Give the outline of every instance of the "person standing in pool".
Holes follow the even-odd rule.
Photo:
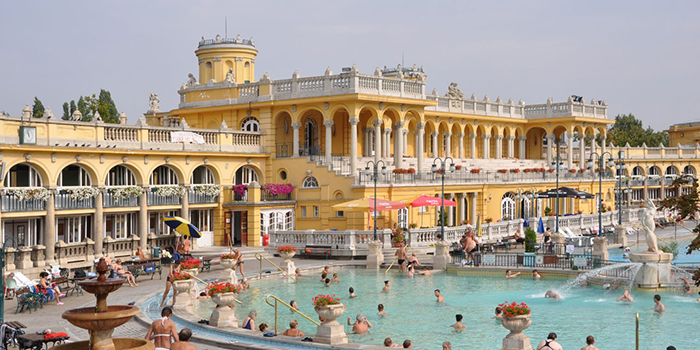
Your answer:
[[[354,289],[353,287],[349,287],[349,297],[352,298],[356,298],[356,293],[355,295]]]
[[[627,289],[625,289],[625,290],[622,296],[621,296],[616,299],[618,303],[619,302],[621,301],[624,302],[633,302],[633,298],[630,294],[629,290]]]
[[[170,320],[172,313],[172,307],[164,307],[161,312],[161,319],[155,320],[149,328],[144,339],[153,341],[156,349],[170,349],[173,342],[179,341],[179,337],[175,323]]]
[[[405,248],[405,244],[402,242],[398,248],[395,254],[399,268],[400,273],[405,271],[405,267],[404,263],[406,262],[407,257],[407,253]]]
[[[508,279],[516,277],[520,274],[520,272],[514,273],[509,269],[507,270],[506,271],[505,278]]]
[[[455,331],[460,332],[464,329],[468,327],[467,326],[462,324],[463,317],[461,314],[457,314],[456,316],[455,314],[456,321],[457,322],[449,327],[452,327]]]
[[[545,294],[544,298],[560,299],[561,297],[559,294],[551,290],[548,290]]]
[[[588,337],[587,335],[586,342],[587,346],[581,348],[581,350],[598,350],[600,349],[594,346],[595,342],[594,336],[590,335]]]
[[[384,343],[383,341],[384,347],[399,347],[399,345],[395,343],[393,343],[392,339],[390,337],[386,337],[388,338],[385,338]]]
[[[532,276],[533,280],[539,280],[541,279],[541,275],[539,274],[538,269],[537,271],[536,269],[532,271]]]
[[[162,300],[160,305],[161,309],[164,305],[164,304],[169,292],[172,287],[173,278],[174,274],[180,274],[180,261],[176,260],[173,264],[170,264],[169,269],[169,273],[166,279],[166,287],[162,297]],[[177,291],[173,289],[173,302],[177,295]]]
[[[358,314],[356,317],[356,321],[353,323],[351,323],[351,318],[349,315],[347,320],[347,324],[353,327],[353,332],[360,335],[365,334],[368,332],[369,328],[373,328],[373,326],[363,314]]]
[[[440,290],[439,289],[435,289],[434,294],[437,299],[438,300],[436,300],[438,304],[443,304],[444,302],[444,297],[442,295]]]
[[[391,290],[390,282],[389,280],[385,280],[384,282],[384,286],[382,290],[383,293],[389,293]]]
[[[665,307],[661,302],[661,297],[659,294],[655,294],[657,295],[654,295],[653,299],[655,303],[654,311],[658,313],[659,314],[663,314],[665,311]]]
[[[377,308],[378,308],[378,315],[383,316],[389,313],[385,311],[384,310],[384,305],[380,303]]]
[[[690,294],[692,293],[691,288],[691,286],[689,282],[686,278],[682,277],[681,276],[681,280],[684,282],[683,291],[686,294]]]
[[[556,341],[557,337],[556,333],[549,333],[549,334],[546,340],[541,341],[537,347],[537,350],[563,350],[562,346]]]
[[[335,283],[339,283],[340,281],[339,277],[338,279],[338,274],[339,273],[335,272],[334,271],[333,276],[332,282]]]

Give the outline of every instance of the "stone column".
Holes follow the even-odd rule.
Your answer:
[[[485,135],[482,135],[483,146],[482,144],[483,152],[483,159],[489,159],[490,157],[490,139],[491,135],[484,134]]]
[[[403,156],[406,157],[408,156],[408,146],[407,148],[408,142],[408,129],[402,129],[403,137],[403,149],[402,147],[403,152]]]
[[[454,226],[454,217],[452,207],[447,206],[446,205],[445,210],[448,210],[447,221],[445,226]],[[449,200],[453,200],[453,198],[454,198],[452,194],[445,194],[445,198]]]
[[[375,151],[374,158],[375,162],[379,161],[381,157],[382,144],[382,135],[381,128],[382,122],[379,120],[375,120],[374,123],[374,127],[375,147]]]
[[[419,175],[423,166],[424,158],[424,123],[416,123],[417,131],[417,141],[418,139],[417,146],[417,172]]]
[[[366,262],[366,268],[371,269],[378,270],[381,266],[384,261],[383,248],[383,243],[379,239],[375,241],[369,241],[368,243],[369,251]]]
[[[449,250],[450,243],[443,241],[439,241],[435,243],[435,249],[436,247],[433,263],[433,270],[445,270],[450,259]]]
[[[471,200],[470,207],[471,215],[470,222],[472,225],[476,225],[477,211],[477,201],[478,193],[471,193]]]
[[[145,254],[147,251],[147,243],[149,230],[148,225],[149,225],[148,218],[148,209],[147,194],[148,188],[144,188],[144,192],[139,196],[139,208],[140,206],[139,215],[139,223],[138,221],[139,229],[139,239],[140,237],[139,246]],[[298,152],[294,154],[298,155]]]
[[[432,145],[432,158],[437,158],[439,154],[438,149],[438,133],[437,131],[436,131],[431,132],[432,139],[431,137]]]
[[[470,135],[469,133],[470,141],[470,157],[471,159],[475,159],[477,158],[476,141],[476,134],[472,133]]]
[[[56,235],[55,212],[55,190],[51,188],[50,194],[46,202],[46,211],[44,235],[44,243],[46,251],[45,256],[45,265],[52,265],[55,261],[55,253]]]
[[[548,167],[551,167],[552,161],[552,147],[554,142],[554,138],[553,135],[548,135],[547,137],[546,154],[546,158]]]
[[[568,135],[567,136],[567,165],[569,169],[573,169],[573,138],[571,134],[570,134]]]
[[[593,246],[592,255],[597,256],[603,261],[608,261],[609,257],[608,246],[606,237],[595,237],[593,240]]]
[[[103,249],[104,227],[103,193],[103,189],[100,190],[95,198],[95,210],[93,227],[94,249],[94,257],[98,259],[103,257]]]
[[[504,136],[502,135],[495,135],[496,141],[496,159],[500,159],[503,157],[502,142]]]
[[[299,131],[301,126],[301,122],[294,122],[293,124],[292,122],[293,134],[293,153],[292,157],[299,157]]]
[[[507,152],[507,157],[509,158],[513,158],[515,157],[514,150],[514,144],[515,136],[511,136],[513,135],[509,136],[508,135],[507,144],[508,147]]]
[[[520,137],[519,138],[519,158],[521,159],[525,159],[526,157],[526,141],[527,137],[526,136],[522,136]]]
[[[404,155],[403,147],[404,131],[403,127],[404,123],[402,122],[397,122],[395,126],[394,133],[395,144],[394,155],[394,164],[395,168],[403,168],[403,153]]]
[[[467,219],[464,216],[464,194],[462,193],[457,193],[456,196],[456,201],[457,205],[456,207],[457,215],[457,219],[456,226],[459,226],[463,223],[461,222]]]
[[[601,154],[605,153],[606,151],[606,136],[602,136],[601,141]]]
[[[579,168],[584,169],[586,168],[586,160],[585,153],[586,145],[585,136],[584,136],[579,139]]]
[[[189,185],[184,185],[185,189],[183,197],[181,199],[182,204],[181,209],[181,217],[188,221],[190,220],[189,203],[188,192],[189,194]]]
[[[351,138],[350,143],[351,141],[351,151],[350,160],[351,170],[351,174],[355,174],[357,167],[357,126],[359,122],[359,118],[349,118]]]
[[[325,136],[325,152],[326,162],[328,162],[328,164],[331,164],[332,139],[332,128],[334,123],[333,119],[324,121],[326,135]]]
[[[384,158],[389,158],[391,155],[391,129],[385,127],[384,132]]]
[[[457,134],[459,144],[458,145],[458,158],[464,158],[464,134],[462,133],[458,133],[460,134]]]
[[[597,153],[597,145],[596,141],[595,136],[593,136],[591,142],[591,153]]]
[[[445,151],[444,153],[446,157],[450,157],[452,156],[451,151],[451,139],[452,133],[448,132],[444,134],[445,141],[444,143]]]
[[[370,156],[369,151],[369,139],[370,129],[366,127],[362,127],[363,135],[363,148],[362,157],[366,157]],[[350,118],[350,120],[354,119],[358,119],[359,120],[358,118]]]

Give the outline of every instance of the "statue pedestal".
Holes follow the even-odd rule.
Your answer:
[[[368,242],[369,252],[366,262],[366,268],[371,269],[378,270],[381,266],[384,261],[383,248],[383,243],[377,239],[376,241],[372,241]]]
[[[280,256],[284,259],[281,267],[286,270],[288,276],[295,276],[295,273],[296,267],[294,263],[291,259],[295,256],[295,252],[291,251],[293,252],[280,252]]]
[[[433,263],[433,270],[445,270],[450,260],[449,250],[450,244],[444,241],[438,241],[435,245],[435,249],[436,247]]]
[[[607,238],[603,237],[597,237],[593,239],[593,246],[592,255],[597,256],[603,261],[609,261],[609,254],[608,249]]]
[[[627,245],[627,231],[625,227],[620,226],[616,226],[615,229],[615,233],[617,240],[617,244],[621,245],[622,247],[626,247]]]
[[[317,326],[317,332],[314,338],[314,342],[333,345],[336,344],[344,344],[348,343],[348,337],[344,330],[344,326],[335,320],[343,314],[346,308],[343,304],[335,304],[322,307],[315,307],[315,311],[326,320],[320,324],[322,325]]]
[[[640,288],[658,288],[671,282],[671,263],[673,259],[673,254],[660,252],[661,253],[642,252],[640,253],[633,253],[629,255],[630,261],[643,264],[636,276],[634,283]]]
[[[507,317],[502,319],[502,326],[511,331],[503,340],[501,350],[532,350],[530,338],[523,333],[523,330],[527,329],[531,324],[530,315],[519,315],[521,316]]]

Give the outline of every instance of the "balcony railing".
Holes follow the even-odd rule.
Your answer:
[[[162,196],[157,194],[153,188],[151,191],[147,193],[147,201],[148,205],[181,205],[181,197],[175,194],[166,196]]]
[[[267,192],[262,189],[261,190],[261,200],[264,201],[282,201],[291,200],[291,193],[283,194],[276,194],[274,195]]]
[[[16,196],[12,195],[5,194],[0,196],[1,208],[2,212],[20,212],[41,211],[45,210],[46,206],[46,201],[38,199],[33,199],[19,200]]]
[[[72,198],[70,194],[66,193],[61,193],[59,190],[59,193],[55,195],[55,209],[58,210],[84,209],[94,209],[94,197],[86,198],[84,199]]]
[[[103,207],[107,208],[118,207],[139,207],[139,197],[135,196],[127,197],[125,198],[120,196],[116,196],[112,193],[108,192],[103,195]]]
[[[189,190],[188,199],[189,203],[192,204],[205,204],[218,203],[219,197],[217,196],[208,195],[208,194],[195,191],[196,190]]]
[[[556,174],[552,172],[534,173],[527,173],[521,172],[517,173],[507,172],[506,173],[482,171],[478,173],[462,170],[458,170],[454,172],[447,171],[445,175],[445,183],[461,183],[509,182],[513,183],[522,182],[551,182],[556,180]],[[378,184],[402,184],[425,183],[435,183],[441,181],[441,174],[430,172],[432,171],[425,171],[413,173],[394,173],[380,174],[377,179]],[[560,172],[559,177],[559,181],[590,181],[599,179],[597,174],[585,173],[580,173]],[[359,172],[357,178],[358,184],[363,185],[373,184],[374,178],[372,174],[367,175],[363,172]],[[603,178],[607,180],[614,179],[607,173]]]

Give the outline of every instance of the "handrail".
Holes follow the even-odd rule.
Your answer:
[[[207,285],[208,287],[209,283],[186,271],[183,272],[186,273],[192,277],[194,279],[199,282]],[[243,304],[241,301],[236,298],[234,298],[235,302],[240,303],[238,304]]]
[[[319,322],[311,318],[292,306],[278,298],[277,296],[270,294],[265,297],[265,302],[269,305],[275,309],[275,333],[278,333],[277,322],[278,318],[277,305],[278,302],[287,307],[292,311],[297,313],[311,322],[318,326],[321,324]],[[275,300],[275,304],[274,305],[269,301],[269,297]]]
[[[279,270],[285,274],[294,281],[296,282],[296,280],[293,276],[273,262],[259,253],[255,253],[255,258],[259,260],[260,262],[260,270],[259,268],[260,278],[262,275],[262,259],[266,260],[268,262],[274,266]]]

